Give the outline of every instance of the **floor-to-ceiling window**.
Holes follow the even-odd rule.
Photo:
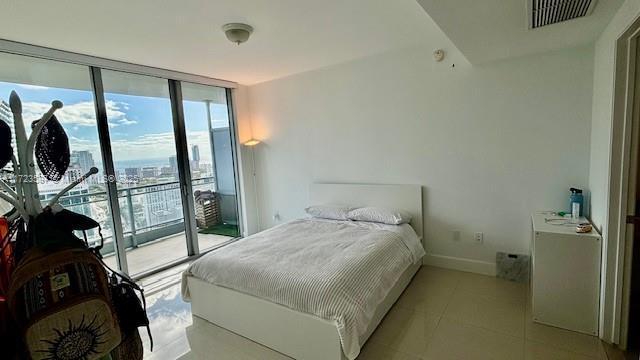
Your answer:
[[[189,154],[189,164],[191,172],[191,185],[192,193],[196,194],[194,203],[197,222],[199,249],[206,249],[219,244],[231,237],[239,236],[235,172],[233,159],[230,114],[225,88],[183,82],[181,87],[183,100],[184,118]]]
[[[102,70],[102,78],[114,166],[116,173],[121,219],[123,228],[129,273],[138,273],[152,269],[160,264],[170,262],[187,256],[183,210],[179,184],[179,171],[168,83],[166,79],[107,70]],[[167,240],[173,236],[172,244],[166,242],[151,254],[134,250],[150,242]]]
[[[69,167],[60,181],[49,181],[39,174],[39,169],[36,169],[40,197],[44,206],[60,191],[80,176],[87,173],[94,165],[99,169],[99,173],[76,187],[60,199],[60,204],[74,212],[86,215],[98,221],[106,241],[102,253],[109,254],[114,252],[113,232],[110,211],[106,197],[101,149],[99,143],[91,82],[87,67],[78,65],[4,53],[0,53],[0,119],[10,125],[12,132],[12,144],[15,153],[15,130],[8,102],[10,92],[15,90],[22,100],[23,117],[27,134],[31,132],[31,122],[38,119],[50,108],[52,99],[63,101],[64,107],[56,112],[56,116],[68,136],[71,153]],[[88,239],[92,246],[99,240],[97,231],[91,229],[88,233]]]
[[[239,235],[235,166],[233,118],[228,103],[229,89],[167,79],[164,71],[157,77],[91,67],[91,62],[77,64],[5,53],[0,51],[0,119],[13,126],[13,120],[8,105],[8,94],[15,89],[22,98],[25,120],[36,120],[49,107],[52,100],[61,100],[65,105],[56,114],[69,138],[71,153],[70,166],[62,181],[57,183],[45,182],[39,186],[43,205],[57,192],[94,166],[100,170],[98,175],[83,183],[61,199],[60,203],[70,210],[90,216],[100,223],[105,240],[102,252],[107,262],[126,270],[133,275],[145,273],[227,242]],[[198,227],[185,226],[185,216],[194,216],[201,208],[193,197],[196,190],[216,197],[217,219]],[[93,231],[88,234],[92,246],[99,238],[98,233]],[[9,207],[0,200],[0,212],[4,213]],[[184,92],[182,97],[170,94],[171,85],[180,94]],[[181,107],[175,107],[179,99],[184,99]]]

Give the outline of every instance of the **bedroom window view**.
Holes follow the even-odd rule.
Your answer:
[[[239,235],[236,195],[236,188],[233,163],[231,135],[226,93],[224,88],[188,83],[182,83],[183,105],[191,174],[191,191],[195,196],[194,209],[198,231],[199,250],[204,250],[221,244]]]
[[[222,245],[239,236],[232,134],[226,90],[220,87],[183,83],[183,102],[189,162],[189,169],[181,169],[176,154],[176,139],[168,83],[166,79],[107,70],[101,70],[107,120],[123,239],[117,239],[110,207],[109,195],[89,67],[0,52],[0,117],[12,130],[11,144],[17,157],[13,115],[9,105],[10,91],[16,91],[22,100],[23,115],[27,137],[31,132],[31,122],[40,118],[50,107],[53,100],[60,100],[64,106],[55,113],[69,140],[69,165],[59,181],[47,180],[35,166],[41,203],[45,207],[56,194],[96,166],[98,172],[61,197],[59,203],[66,209],[98,221],[104,241],[101,251],[106,263],[115,269],[120,267],[117,260],[118,240],[123,242],[128,273],[134,275],[144,273],[194,254],[190,253],[185,228],[185,213],[193,213],[198,221],[194,237],[200,252]],[[183,171],[191,171],[191,196],[197,194],[194,209],[185,212],[179,180]],[[86,231],[88,246],[100,245],[101,236],[96,228]],[[2,171],[3,179],[15,188],[12,165],[8,165]],[[10,203],[0,199],[0,210],[4,214],[12,210]]]
[[[124,246],[127,250],[127,260],[129,273],[136,274],[187,256],[187,250],[182,202],[179,184],[179,174],[168,85],[167,80],[151,77],[104,70],[102,74],[114,167],[116,172],[119,205],[124,237]],[[108,261],[115,261],[114,257]]]
[[[13,117],[8,103],[10,91],[16,91],[22,100],[23,115],[27,137],[31,131],[31,122],[38,119],[50,106],[53,99],[61,100],[65,106],[55,113],[68,137],[70,150],[70,161],[68,169],[59,181],[49,181],[43,177],[38,166],[36,170],[40,199],[44,206],[60,191],[95,166],[100,172],[74,188],[61,198],[59,203],[69,210],[92,218],[100,224],[105,241],[102,253],[107,254],[113,253],[113,231],[105,186],[103,179],[102,155],[98,140],[97,123],[94,108],[93,94],[87,68],[82,66],[9,54],[0,53],[0,119],[9,125],[12,131],[11,145],[17,157]],[[89,246],[94,246],[99,240],[98,232],[94,229],[87,231]],[[0,210],[3,214],[10,210],[7,202],[0,202]],[[3,177],[10,175],[5,171]],[[11,185],[15,185],[15,181],[10,181]]]

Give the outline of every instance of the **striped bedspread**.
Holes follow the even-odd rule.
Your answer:
[[[183,274],[182,293],[185,300],[189,301],[189,291],[185,276],[194,276],[207,282],[239,291],[335,322],[346,358],[355,359],[360,352],[360,342],[378,306],[389,292],[404,271],[424,256],[424,251],[414,231],[407,224],[398,226],[358,222],[302,219],[286,223],[238,241],[206,255],[194,262]]]

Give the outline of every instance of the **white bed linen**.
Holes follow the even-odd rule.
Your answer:
[[[317,219],[301,219],[289,222],[243,239],[210,253],[195,261],[183,274],[182,289],[183,298],[188,301],[190,297],[186,276],[193,276],[213,284],[225,287],[261,298],[335,322],[346,358],[355,359],[360,352],[360,340],[379,305],[405,270],[422,259],[424,251],[416,234],[408,224],[396,225]]]

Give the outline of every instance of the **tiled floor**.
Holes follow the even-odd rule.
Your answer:
[[[184,232],[178,234],[154,241],[126,251],[129,270],[129,274],[137,274],[166,264],[170,262],[187,256],[186,238]],[[198,234],[198,242],[201,250],[205,250],[230,240],[232,237],[212,234]],[[114,255],[103,258],[110,267],[115,268],[116,259]]]
[[[462,359],[466,360],[481,359],[543,359],[555,360],[576,359],[589,360],[606,358],[599,340],[594,337],[533,323],[530,320],[526,286],[485,276],[430,267],[423,267],[362,350],[359,359],[401,359],[405,360],[428,359]],[[177,282],[147,297],[155,344],[154,351],[145,358],[157,359],[288,359],[285,356],[211,324],[199,318],[192,318],[189,304],[182,302]],[[143,336],[146,351],[149,341]],[[179,272],[174,272],[174,277],[178,279]]]

